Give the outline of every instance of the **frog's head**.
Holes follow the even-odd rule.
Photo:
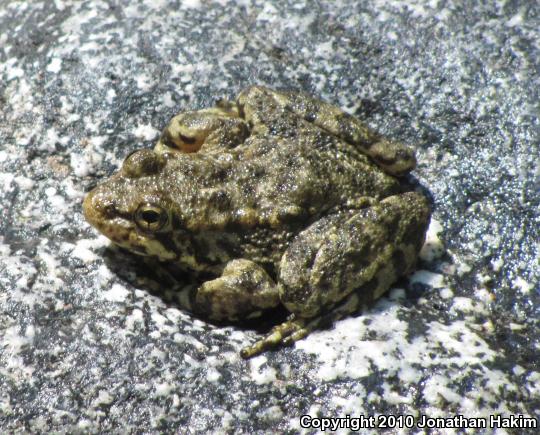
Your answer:
[[[138,254],[155,257],[162,261],[178,260],[189,247],[186,239],[180,247],[178,237],[172,237],[178,224],[178,219],[175,206],[165,181],[169,175],[166,170],[167,156],[159,155],[151,150],[144,149],[134,152],[126,158],[120,171],[88,193],[83,204],[84,216],[89,223],[118,245]]]

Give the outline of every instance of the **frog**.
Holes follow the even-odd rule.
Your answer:
[[[174,289],[177,302],[186,310],[214,322],[241,322],[247,319],[257,319],[276,307],[284,308],[289,315],[253,343],[243,348],[239,355],[250,358],[277,347],[291,345],[316,330],[357,312],[364,306],[384,295],[398,279],[411,273],[415,268],[431,216],[431,206],[426,195],[412,188],[406,177],[416,166],[415,151],[408,146],[380,134],[356,117],[336,106],[301,92],[276,90],[260,85],[253,85],[241,91],[234,100],[220,99],[210,108],[183,111],[171,119],[153,149],[138,149],[127,156],[119,170],[88,193],[83,201],[83,212],[87,221],[116,245],[161,264],[173,265],[189,277],[188,282]]]

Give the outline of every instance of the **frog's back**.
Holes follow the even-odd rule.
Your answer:
[[[398,192],[400,184],[397,179],[384,173],[355,147],[319,129],[308,126],[296,130],[297,134],[292,137],[278,135],[252,136],[235,151],[237,162],[229,180],[234,186],[242,188],[245,201],[251,201],[262,216],[275,214],[280,210],[283,215],[294,213],[303,216],[321,215],[333,207],[343,205],[351,200],[363,197],[383,198]]]

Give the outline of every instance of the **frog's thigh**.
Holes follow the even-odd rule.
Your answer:
[[[376,299],[387,290],[393,282],[413,268],[419,251],[423,243],[425,231],[429,217],[429,209],[424,197],[412,192],[390,197],[373,206],[361,210],[351,211],[323,218],[298,235],[282,258],[280,270],[280,299],[287,309],[302,318],[312,318],[341,301],[356,288],[360,298],[366,301]]]
[[[249,260],[243,259],[229,261],[220,277],[204,283],[197,289],[194,300],[194,310],[204,314],[214,320],[238,320],[259,314],[263,310],[279,305],[279,294],[277,285],[261,266]]]

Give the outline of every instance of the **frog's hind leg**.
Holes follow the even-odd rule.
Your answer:
[[[243,350],[242,356],[251,357],[280,343],[289,344],[306,336],[312,330],[336,320],[358,309],[361,304],[367,304],[381,296],[400,277],[410,272],[414,267],[418,253],[423,243],[430,212],[427,200],[421,195],[413,192],[392,196],[359,210],[347,210],[322,218],[297,235],[285,252],[280,263],[280,301],[294,316],[271,331],[269,335],[253,346]]]
[[[241,111],[245,112],[247,120],[252,114],[257,114],[257,107],[263,99],[271,101],[284,109],[351,144],[356,146],[365,154],[372,158],[378,166],[391,175],[401,176],[414,169],[416,162],[413,150],[402,144],[383,137],[358,119],[335,106],[309,96],[303,93],[289,92],[279,92],[260,86],[251,86],[241,93],[237,100]]]

